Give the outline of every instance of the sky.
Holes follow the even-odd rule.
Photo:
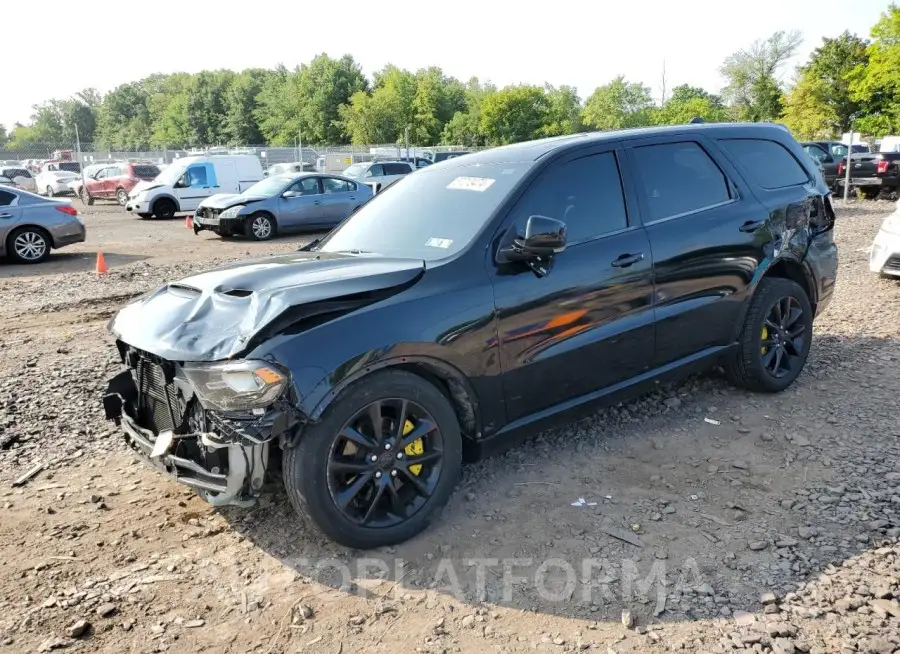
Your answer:
[[[528,2],[505,0],[446,0],[439,2],[396,0],[386,3],[352,0],[328,3],[278,0],[260,2],[159,0],[134,5],[126,14],[98,2],[73,5],[71,0],[43,0],[39,13],[26,2],[4,3],[1,51],[6,54],[0,98],[0,124],[28,123],[32,105],[54,98],[65,98],[88,86],[103,92],[153,73],[196,72],[204,69],[295,66],[323,52],[335,57],[350,53],[368,76],[388,63],[413,70],[433,65],[464,81],[473,75],[501,86],[520,83],[576,86],[582,98],[618,75],[646,84],[659,99],[664,60],[668,88],[686,83],[718,92],[724,84],[717,70],[726,56],[779,30],[801,29],[804,45],[784,76],[789,81],[794,65],[803,62],[824,37],[835,37],[845,30],[867,37],[889,0],[761,0],[737,4],[719,0],[614,2],[607,0]],[[15,53],[26,55],[16,63]]]

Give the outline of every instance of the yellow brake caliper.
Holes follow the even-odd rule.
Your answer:
[[[414,456],[424,454],[424,447],[421,437],[408,445],[403,449],[407,456]],[[414,430],[414,425],[408,418],[404,424],[403,433],[404,437]],[[417,464],[409,467],[410,472],[417,476],[420,474],[422,468],[422,464]]]
[[[767,340],[768,336],[768,331],[766,326],[764,325],[762,329],[762,337],[761,337],[763,341]],[[761,348],[761,354],[766,354],[767,348],[763,345]]]

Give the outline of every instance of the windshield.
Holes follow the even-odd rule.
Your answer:
[[[4,176],[11,179],[18,177],[31,178],[31,174],[25,169],[21,168],[8,168],[0,170],[0,173]]]
[[[266,178],[252,185],[243,192],[242,195],[249,196],[272,196],[279,192],[287,184],[293,179],[293,176],[287,175],[278,175]]]
[[[185,171],[185,167],[182,166],[173,165],[161,171],[153,181],[156,183],[168,186],[173,186],[181,178]]]
[[[359,164],[354,164],[345,169],[342,174],[347,177],[349,177],[357,179],[361,178],[367,169],[368,165],[364,163],[357,163]]]
[[[468,245],[485,225],[495,210],[530,167],[529,162],[425,168],[403,178],[375,196],[331,233],[317,249],[326,252],[358,251],[376,253],[393,257],[422,259],[427,261],[440,259],[456,253]]]
[[[144,180],[151,180],[159,175],[160,171],[155,165],[132,165],[132,169],[134,176]]]
[[[59,162],[57,165],[60,171],[67,171],[76,173],[80,172],[81,168],[80,164],[76,162],[69,161],[67,162]]]

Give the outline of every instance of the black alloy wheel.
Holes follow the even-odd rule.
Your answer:
[[[423,530],[447,502],[459,478],[462,461],[462,436],[457,416],[447,396],[431,382],[411,372],[399,370],[383,370],[366,376],[341,391],[324,412],[321,419],[308,427],[295,445],[286,449],[283,464],[283,477],[288,496],[300,519],[342,545],[360,549],[369,549],[403,542]]]
[[[779,392],[790,386],[802,371],[808,357],[812,339],[813,310],[805,290],[794,280],[777,277],[764,277],[757,287],[746,315],[737,346],[725,360],[725,371],[730,381],[736,385],[757,392]]]
[[[809,337],[803,320],[804,312],[798,300],[789,295],[775,302],[770,309],[765,321],[761,336],[761,362],[765,370],[776,379],[789,375],[793,370],[802,366],[805,359],[805,339]]]
[[[363,526],[382,527],[393,526],[413,516],[433,494],[442,471],[443,441],[440,429],[431,414],[418,404],[406,399],[393,398],[375,401],[357,412],[341,429],[335,439],[328,463],[328,477],[329,491],[336,506],[349,521]]]

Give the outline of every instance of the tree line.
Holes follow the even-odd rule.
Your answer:
[[[299,133],[306,144],[344,144],[401,143],[408,127],[412,145],[490,146],[583,131],[684,123],[698,116],[710,122],[743,121],[783,121],[800,139],[831,138],[851,129],[876,137],[900,132],[900,8],[892,4],[875,24],[868,39],[846,32],[835,38],[826,38],[787,81],[783,70],[803,42],[800,32],[778,32],[728,56],[719,69],[726,83],[719,95],[685,84],[663,92],[661,102],[655,102],[649,86],[619,76],[582,99],[573,86],[517,85],[500,88],[474,77],[464,82],[445,74],[438,66],[412,72],[389,64],[368,80],[351,54],[335,59],[323,54],[291,70],[281,66],[274,69],[222,70],[154,75],[124,84],[103,95],[90,88],[67,99],[56,99],[34,106],[30,124],[0,127],[0,146],[18,150],[41,144],[73,143],[76,129],[82,142],[115,149],[182,148],[206,145],[295,145]]]

